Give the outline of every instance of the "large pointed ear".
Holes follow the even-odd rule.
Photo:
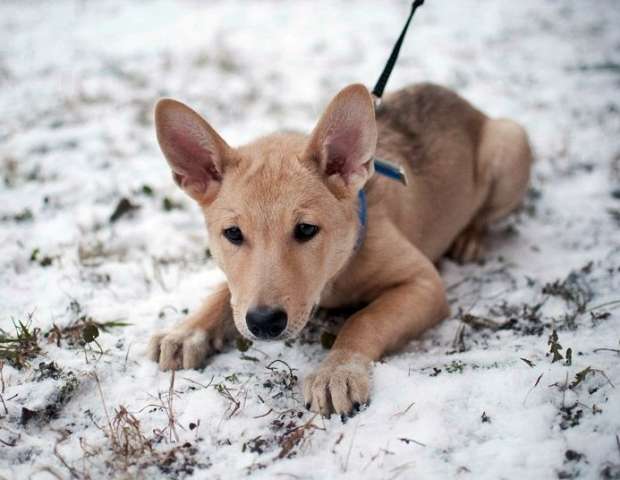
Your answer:
[[[360,84],[354,84],[342,89],[329,104],[312,133],[304,156],[307,161],[313,162],[326,177],[329,185],[339,189],[344,188],[354,193],[360,190],[374,171],[372,159],[375,151],[377,139],[377,130],[372,97],[366,87]]]
[[[233,151],[211,126],[197,113],[182,103],[171,99],[161,99],[155,107],[155,121],[158,141],[172,171],[174,181],[191,197],[199,203],[204,204],[211,202],[215,197],[220,186],[227,161],[233,157]]]

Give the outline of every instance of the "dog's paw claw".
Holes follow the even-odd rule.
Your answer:
[[[164,333],[160,333],[153,336],[149,342],[148,355],[152,360],[158,363],[161,370],[171,370],[200,368],[204,365],[207,357],[215,351],[215,340],[209,338],[209,334],[203,330],[185,330],[179,329]]]
[[[360,405],[368,402],[370,382],[369,369],[369,362],[354,355],[338,356],[327,358],[318,371],[306,377],[304,384],[304,395],[306,403],[310,405],[310,410],[327,417],[332,413],[346,416],[354,413],[354,411],[359,411]]]

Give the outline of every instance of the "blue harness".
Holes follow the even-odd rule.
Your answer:
[[[407,186],[407,179],[406,174],[402,166],[374,157],[375,172],[390,179],[398,181]],[[358,194],[358,212],[359,224],[358,236],[355,249],[358,250],[363,243],[367,229],[368,215],[366,192],[362,188]]]

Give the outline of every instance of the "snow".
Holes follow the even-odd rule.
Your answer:
[[[620,8],[615,1],[428,2],[418,11],[387,89],[420,80],[451,86],[491,115],[513,117],[527,126],[538,157],[526,209],[497,226],[489,240],[489,253],[483,265],[460,266],[445,260],[440,263],[454,313],[450,319],[374,367],[371,405],[349,420],[317,418],[302,407],[300,383],[325,355],[316,333],[333,325],[324,321],[291,346],[259,343],[243,354],[233,346],[200,371],[179,371],[174,378],[172,405],[178,438],[167,428],[170,374],[161,372],[143,356],[150,334],[181,320],[222,277],[205,254],[207,241],[199,211],[173,184],[154,137],[151,109],[158,96],[176,97],[198,109],[232,145],[280,128],[309,130],[328,99],[349,82],[374,83],[405,18],[408,2],[333,1],[79,2],[1,2],[0,6],[0,329],[13,334],[12,321],[28,321],[43,333],[76,324],[84,314],[98,322],[123,321],[131,324],[101,332],[96,345],[40,340],[42,350],[23,370],[4,364],[0,408],[0,477],[45,479],[114,477],[271,478],[620,478],[619,305],[592,308],[620,298],[620,110],[617,94],[620,77]],[[127,456],[114,450],[106,417],[113,417],[122,404],[140,423],[140,430],[154,450]],[[548,291],[555,281],[589,300],[583,310]],[[555,328],[565,357],[571,347],[573,362],[552,361],[547,341]],[[111,224],[108,219],[123,196],[141,208]],[[34,417],[22,425],[23,407],[36,412],[52,404],[59,408],[54,418]],[[517,321],[499,330],[472,327],[466,314],[501,324],[513,318]],[[568,387],[587,366],[595,370],[576,386]],[[51,375],[40,363],[54,362],[61,373]],[[181,207],[164,210],[164,198]],[[531,321],[526,314],[543,302]]]

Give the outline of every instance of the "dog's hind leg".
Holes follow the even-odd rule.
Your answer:
[[[460,263],[466,263],[478,260],[482,257],[483,251],[483,240],[486,229],[482,226],[475,223],[472,223],[465,228],[455,239],[447,255]]]
[[[527,190],[533,156],[526,132],[520,125],[509,119],[488,119],[484,125],[479,146],[476,166],[478,176],[487,193],[481,207],[467,227],[457,236],[449,252],[449,256],[462,263],[478,260],[483,252],[483,240],[488,225],[506,216],[520,205]]]

